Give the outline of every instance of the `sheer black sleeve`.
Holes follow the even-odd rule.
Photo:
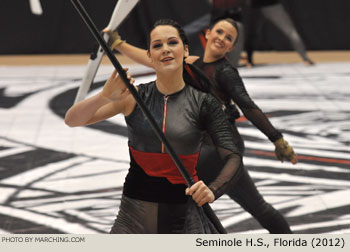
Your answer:
[[[218,198],[223,194],[224,194],[229,185],[233,182],[235,177],[238,175],[241,162],[241,156],[237,146],[234,144],[232,130],[230,123],[225,118],[224,113],[221,108],[221,104],[212,96],[208,94],[201,104],[200,115],[201,124],[210,136],[220,156],[224,163],[224,167],[214,181],[210,183],[209,188],[213,191],[216,200]]]
[[[252,100],[247,92],[241,77],[236,69],[228,64],[221,68],[216,74],[216,77],[221,86],[224,90],[238,106],[241,110],[247,119],[251,122],[273,142],[282,137],[282,134],[276,129],[273,126],[266,116],[256,104]]]

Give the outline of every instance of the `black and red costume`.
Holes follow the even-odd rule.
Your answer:
[[[125,117],[128,129],[129,145],[131,162],[129,171],[124,184],[123,197],[119,213],[110,233],[184,233],[188,232],[195,233],[199,232],[200,227],[195,224],[188,222],[188,196],[185,195],[186,183],[177,169],[163,145],[154,132],[138,105],[136,105],[132,113]],[[203,140],[204,134],[209,134],[223,162],[223,168],[218,175],[209,185],[216,198],[220,197],[228,187],[235,176],[234,175],[241,162],[240,152],[234,144],[231,126],[225,118],[221,105],[212,95],[200,91],[188,85],[181,90],[171,95],[164,95],[158,91],[155,81],[150,83],[138,85],[138,93],[150,111],[156,121],[194,179],[198,181],[196,168],[201,144]]]
[[[234,137],[235,145],[239,146],[242,156],[244,152],[244,142],[235,125],[235,121],[239,116],[239,112],[236,105],[240,108],[246,118],[251,122],[273,142],[282,137],[282,134],[276,130],[258,106],[253,101],[247,92],[243,82],[236,68],[231,65],[225,58],[209,63],[205,63],[201,57],[193,63],[202,70],[212,81],[213,86],[212,91],[221,101],[226,107],[225,111],[228,119],[232,124],[232,130]],[[265,201],[260,193],[259,193],[246,168],[242,168],[242,171],[229,188],[226,193],[227,195],[238,203],[247,211],[259,221],[259,223],[271,233],[291,233],[288,223],[278,211]],[[216,176],[216,172],[220,171],[222,167],[220,160],[216,152],[209,143],[204,145],[201,150],[198,167],[197,168],[199,177],[208,184]]]

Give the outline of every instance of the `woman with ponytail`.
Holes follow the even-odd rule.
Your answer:
[[[220,104],[211,94],[200,91],[210,87],[205,75],[200,76],[197,68],[192,66],[185,66],[184,60],[188,55],[188,49],[187,42],[177,24],[171,20],[159,20],[150,32],[148,49],[146,53],[147,59],[152,65],[156,72],[156,80],[136,87],[138,94],[148,108],[170,143],[196,182],[188,189],[184,179],[176,167],[166,149],[155,134],[141,110],[119,76],[114,72],[106,82],[101,92],[72,106],[66,113],[65,121],[68,126],[82,126],[98,122],[120,113],[124,114],[127,125],[129,141],[130,168],[125,180],[119,212],[110,233],[204,233],[209,223],[203,223],[203,218],[199,218],[198,207],[212,202],[221,196],[234,180],[241,166],[241,156],[238,148],[234,144],[231,126],[225,117]],[[199,180],[196,169],[200,148],[205,133],[210,136],[223,163],[223,168],[208,185]],[[183,70],[189,68],[189,72]]]
[[[236,127],[235,121],[240,115],[237,105],[248,120],[251,122],[274,143],[276,156],[282,163],[285,159],[293,164],[297,163],[297,157],[293,149],[283,137],[280,131],[274,128],[272,124],[258,106],[253,101],[247,92],[243,82],[236,68],[226,59],[225,55],[233,49],[237,40],[239,28],[233,19],[227,18],[217,20],[211,25],[205,34],[207,41],[203,57],[193,56],[186,57],[187,68],[195,69],[199,76],[204,72],[210,82],[203,83],[209,83],[210,87],[204,87],[203,89],[212,93],[221,103],[224,109],[226,118],[231,122],[234,145],[239,147],[242,156],[244,152],[244,142]],[[242,166],[239,174],[225,193],[232,199],[238,203],[256,219],[265,228],[271,233],[291,233],[291,230],[287,222],[284,218],[273,206],[266,202],[262,196],[258,191],[246,168]],[[222,171],[223,164],[219,155],[213,147],[211,138],[206,137],[202,146],[197,168],[199,178],[208,183],[214,180],[218,173]],[[153,64],[146,56],[146,51],[131,45],[122,40],[117,32],[110,32],[105,30],[105,32],[109,32],[113,40],[112,48],[114,48],[137,62],[154,68]],[[181,28],[179,33],[183,38],[185,45],[187,40]],[[197,71],[199,69],[203,71]]]

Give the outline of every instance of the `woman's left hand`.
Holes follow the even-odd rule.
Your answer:
[[[208,186],[202,181],[199,181],[197,182],[189,188],[186,189],[186,195],[191,195],[193,200],[196,202],[199,207],[200,207],[206,203],[212,203],[215,199],[214,193],[210,190]]]
[[[292,164],[296,164],[298,161],[297,156],[294,151],[293,149],[283,137],[281,137],[281,138],[274,142],[275,148],[275,153],[277,158],[282,162],[285,160],[287,160],[291,162]]]

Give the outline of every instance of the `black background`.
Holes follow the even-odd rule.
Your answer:
[[[44,13],[40,16],[33,15],[30,10],[29,0],[1,0],[0,5],[0,28],[1,33],[0,46],[0,54],[43,54],[74,53],[89,53],[95,45],[95,41],[69,0],[40,0]],[[350,0],[282,0],[283,4],[292,18],[308,50],[350,50]],[[146,36],[152,24],[159,18],[172,18],[184,25],[210,11],[210,7],[205,0],[141,0],[118,30],[124,39],[133,44],[145,48],[146,44]],[[80,0],[98,27],[101,31],[108,23],[117,0]],[[258,41],[257,50],[291,50],[288,40],[271,24],[265,22],[263,30],[263,35]]]

